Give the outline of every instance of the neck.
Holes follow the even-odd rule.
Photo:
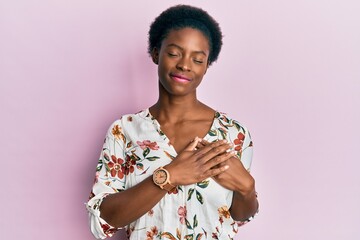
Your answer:
[[[159,84],[159,97],[157,102],[149,109],[151,113],[156,119],[161,120],[165,120],[168,122],[178,122],[187,119],[191,118],[196,114],[198,110],[205,106],[198,100],[196,96],[196,92],[191,93],[183,96],[175,96],[170,94],[165,90],[161,84]]]

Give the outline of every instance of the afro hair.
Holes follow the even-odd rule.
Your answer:
[[[148,42],[148,52],[150,56],[154,48],[161,48],[161,43],[167,36],[171,30],[176,30],[184,28],[189,27],[196,29],[200,31],[207,37],[209,42],[210,52],[208,60],[208,64],[210,65],[217,60],[219,54],[222,46],[222,33],[218,23],[205,11],[199,8],[187,5],[178,5],[171,7],[161,13],[154,21],[150,26]]]

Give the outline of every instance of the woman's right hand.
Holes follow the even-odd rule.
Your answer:
[[[197,144],[202,140],[196,137],[172,162],[164,167],[170,174],[170,180],[173,185],[187,185],[202,181],[207,178],[212,177],[221,173],[227,170],[229,166],[227,165],[221,166],[220,162],[221,163],[227,160],[236,154],[232,151],[226,152],[233,146],[225,140],[219,140],[215,142],[209,144],[199,149],[196,149]]]

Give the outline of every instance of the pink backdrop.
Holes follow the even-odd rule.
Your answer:
[[[262,211],[253,222],[241,228],[237,239],[276,239],[283,240],[324,239],[328,240],[349,239],[360,239],[360,163],[359,142],[360,128],[360,1],[311,0],[305,1],[266,0],[221,2],[209,1],[184,1],[204,8],[220,22],[225,36],[223,50],[218,61],[210,68],[199,92],[199,97],[211,106],[236,118],[250,129],[254,142],[253,174],[256,179]],[[157,98],[156,68],[146,55],[147,33],[149,24],[162,10],[181,1],[109,1],[80,0],[51,1],[0,1],[0,97],[1,111],[0,140],[2,161],[1,186],[1,204],[3,213],[0,221],[1,239],[92,239],[87,223],[87,216],[83,203],[87,200],[105,133],[110,123],[122,114],[137,111],[152,104]]]

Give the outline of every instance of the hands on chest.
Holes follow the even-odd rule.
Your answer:
[[[253,179],[241,162],[236,156],[236,151],[230,149],[234,146],[225,140],[220,140],[210,143],[199,138],[195,138],[170,164],[164,167],[169,171],[171,176],[170,180],[173,185],[187,185],[202,181],[207,178],[212,177],[214,180],[227,189],[241,193],[245,193]]]

